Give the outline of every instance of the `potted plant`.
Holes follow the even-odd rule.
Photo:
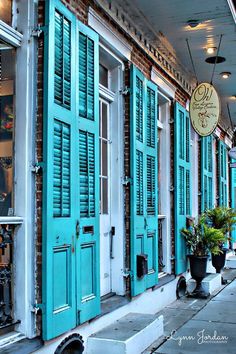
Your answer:
[[[224,236],[224,239],[219,245],[221,252],[217,254],[212,254],[212,263],[215,268],[217,273],[220,273],[225,264],[226,254],[227,249],[225,246],[226,242],[230,240],[230,233],[233,229],[233,225],[235,224],[236,220],[236,210],[231,208],[222,206],[219,206],[212,209],[208,209],[203,215],[204,220],[205,218],[205,223],[215,228],[216,229],[221,230]]]
[[[185,228],[181,230],[181,234],[184,236],[188,250],[189,250],[190,270],[192,278],[196,280],[196,287],[192,293],[187,295],[192,297],[201,298],[206,298],[210,294],[206,294],[203,288],[201,283],[206,274],[207,260],[209,252],[213,254],[219,254],[221,251],[220,246],[221,242],[224,242],[224,236],[222,230],[213,228],[205,223],[205,218],[201,216],[198,222],[194,224],[193,222],[189,228]]]

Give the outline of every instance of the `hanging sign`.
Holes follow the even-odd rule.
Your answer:
[[[192,95],[190,102],[190,117],[194,130],[201,136],[207,136],[211,134],[215,129],[218,123],[220,112],[220,103],[218,95],[215,89],[212,84],[206,83],[200,83],[195,89]]]

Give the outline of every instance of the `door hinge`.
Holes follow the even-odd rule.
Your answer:
[[[133,271],[132,271],[128,268],[123,269],[121,270],[122,272],[123,277],[127,278],[130,277],[132,278],[133,276]]]
[[[41,172],[42,168],[42,163],[37,162],[36,164],[35,162],[35,164],[31,166],[31,172],[37,174],[40,172]]]
[[[130,87],[129,89],[128,86],[125,86],[123,89],[119,90],[119,93],[126,96],[126,94],[127,96],[130,91]]]
[[[32,30],[31,34],[34,38],[35,37],[39,38],[45,29],[45,27],[43,26],[38,25],[37,27]]]
[[[126,186],[129,184],[133,184],[133,179],[131,177],[125,176],[123,180],[122,184]]]
[[[31,308],[31,312],[35,313],[37,315],[39,311],[40,311],[44,312],[45,308],[45,305],[41,303],[36,303],[38,304],[34,304]]]

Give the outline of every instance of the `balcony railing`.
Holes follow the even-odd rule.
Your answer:
[[[13,274],[12,273],[12,269],[13,241],[12,236],[13,230],[10,225],[0,225],[0,329],[1,329],[10,325],[13,324],[12,305],[12,278]]]

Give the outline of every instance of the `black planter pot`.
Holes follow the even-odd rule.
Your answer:
[[[227,249],[222,249],[223,252],[217,255],[213,255],[212,253],[212,264],[214,268],[215,268],[217,273],[220,273],[222,268],[223,268],[225,264],[226,254]]]
[[[207,261],[208,256],[197,256],[191,255],[189,256],[190,264],[190,270],[192,278],[196,281],[196,287],[193,292],[188,294],[189,297],[200,298],[207,298],[210,294],[205,292],[202,286],[202,281],[206,275]]]

